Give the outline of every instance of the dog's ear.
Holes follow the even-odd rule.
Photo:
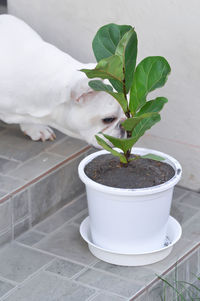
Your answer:
[[[89,79],[87,78],[85,78],[80,80],[72,87],[71,92],[71,97],[72,101],[74,101],[81,104],[82,103],[86,101],[88,94],[95,93],[97,93],[88,85]]]

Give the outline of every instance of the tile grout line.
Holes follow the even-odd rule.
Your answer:
[[[39,155],[44,154],[55,156],[57,156],[59,158],[64,160],[68,158],[68,156],[66,156],[66,157],[57,153],[46,151],[45,151]]]
[[[0,158],[5,159],[9,161],[11,161],[17,163],[22,163],[22,161],[12,158],[9,158],[1,154],[0,153]]]
[[[45,236],[48,235],[47,233],[40,231],[34,228],[36,226],[32,227],[31,227],[29,231],[31,231]],[[24,234],[27,232],[28,232],[27,230]],[[35,244],[36,244],[36,243],[35,242]]]
[[[10,283],[12,285],[17,286],[18,284],[19,283],[13,280],[7,279],[7,278],[2,276],[1,274],[0,276],[0,280],[4,281],[5,282]]]
[[[85,301],[91,301],[95,299],[93,298],[100,296],[99,292],[95,292],[92,296],[88,297]]]
[[[82,283],[81,281],[73,280],[72,281],[72,282],[86,287],[90,288],[103,293],[107,294],[109,293],[119,297],[124,297],[122,298],[126,297],[125,298],[128,296],[121,295],[114,292],[113,292],[99,288],[93,286],[88,284]]]
[[[11,220],[11,241],[14,240],[14,210],[13,201],[13,197],[12,197],[7,201],[10,203],[11,217],[10,216]]]
[[[30,188],[27,188],[28,200],[28,206],[29,220],[29,231],[32,227],[32,217],[31,202],[31,195]],[[25,230],[24,234],[26,232]]]
[[[59,255],[52,253],[49,252],[41,249],[36,248],[35,246],[33,247],[34,246],[24,245],[23,243],[16,241],[15,242],[15,243],[25,248],[33,250],[38,252],[44,254],[48,255],[53,256],[58,259],[60,259],[71,262],[72,263],[73,263],[86,267],[88,267],[88,265],[81,262],[75,261],[77,260],[70,259],[70,258]]]

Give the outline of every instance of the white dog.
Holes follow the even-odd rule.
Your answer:
[[[95,92],[88,85],[88,80],[84,73],[78,71],[83,68],[93,68],[95,64],[83,64],[77,61],[51,44],[45,42],[40,36],[21,20],[11,15],[0,15],[0,119],[7,123],[15,123],[19,124],[22,131],[34,140],[40,140],[54,139],[55,135],[50,126],[70,136],[85,140],[90,144],[98,146],[94,135],[100,131],[116,137],[120,137],[124,134],[120,126],[123,113],[117,101],[108,94],[104,92]]]

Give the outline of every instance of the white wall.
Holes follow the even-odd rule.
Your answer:
[[[138,34],[139,42],[139,52],[138,61],[148,55],[161,55],[166,57],[170,63],[172,70],[166,87],[156,93],[156,95],[167,96],[169,101],[162,114],[162,121],[151,130],[138,144],[164,151],[176,157],[182,164],[184,171],[183,179],[180,185],[200,191],[200,94],[199,90],[200,78],[200,0],[170,0],[166,1],[156,0],[103,0],[99,1],[93,0],[8,0],[8,6],[9,12],[22,18],[34,28],[47,40],[66,51],[77,59],[86,62],[94,60],[91,47],[93,37],[99,27],[110,22],[121,24],[130,24],[134,26]]]

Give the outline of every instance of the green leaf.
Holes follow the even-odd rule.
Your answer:
[[[98,62],[104,58],[110,57],[110,56],[114,55],[119,42],[126,32],[128,32],[132,27],[128,25],[119,25],[112,23],[110,23],[100,28],[97,32],[94,38],[92,43],[93,51],[97,61]]]
[[[120,149],[125,153],[130,149],[132,148],[136,141],[137,141],[135,137],[125,139],[123,138],[124,139],[119,138],[115,138],[115,137],[104,134],[102,135],[107,139],[116,147]]]
[[[136,141],[142,136],[143,136],[145,132],[149,129],[155,124],[161,120],[159,119],[161,119],[159,114],[157,113],[151,117],[145,119],[140,121],[139,123],[134,129],[132,133],[132,137],[136,139]]]
[[[84,72],[86,74],[88,78],[96,78],[109,79],[115,79],[119,86],[123,87],[123,73],[122,62],[119,56],[115,55],[112,56],[101,60],[94,69],[81,69],[80,71]]]
[[[111,23],[104,26],[99,29],[96,34],[94,38],[92,43],[93,51],[97,61],[98,62],[103,59],[111,56],[114,55],[118,44],[126,32],[128,32],[132,27],[128,25],[119,25]],[[115,89],[119,92],[123,92],[123,87],[119,82],[114,79],[109,78],[109,80]],[[122,72],[123,70],[123,66],[121,70]]]
[[[158,156],[150,153],[148,154],[147,154],[143,156],[141,156],[141,158],[154,160],[157,161],[163,161],[166,159],[160,156]]]
[[[126,99],[125,98],[123,93],[109,92],[107,92],[111,95],[117,100],[124,112],[125,113],[127,112],[128,108],[128,103]]]
[[[96,135],[95,136],[95,137],[99,145],[103,147],[103,148],[111,153],[111,154],[120,158],[120,162],[125,163],[127,163],[126,157],[122,154],[118,152],[108,145],[103,139]]]
[[[126,99],[125,98],[123,93],[119,93],[113,92],[112,87],[109,85],[104,84],[102,81],[94,80],[89,82],[89,86],[96,91],[103,91],[108,93],[116,99],[122,108],[125,114],[127,112],[128,108],[128,104]]]
[[[126,131],[128,131],[132,132],[137,125],[138,125],[140,121],[146,118],[148,118],[156,114],[157,113],[153,113],[149,112],[151,113],[144,113],[144,114],[139,116],[126,119],[122,124],[122,125]]]
[[[126,32],[120,41],[116,49],[115,54],[121,57],[123,63],[123,67],[125,78],[125,84],[126,94],[129,92],[133,79],[134,72],[136,63],[137,53],[137,37],[136,33],[132,27],[128,32]]]
[[[167,77],[171,70],[169,65],[167,61],[164,57],[156,56],[154,57],[148,57],[139,63],[137,67],[134,75],[133,82],[130,93],[130,102],[129,107],[132,114],[134,115],[140,107],[141,108],[145,104],[146,100],[147,94],[157,88],[164,86],[165,82],[167,81]]]
[[[144,114],[144,113],[153,112],[160,112],[162,109],[164,105],[164,104],[168,102],[167,98],[163,97],[157,97],[156,99],[152,100],[149,101],[145,103],[145,105],[140,109],[141,110],[137,112],[135,116],[140,116]]]
[[[91,88],[96,91],[103,91],[108,92],[108,93],[113,91],[113,90],[112,86],[104,84],[101,80],[91,80],[93,81],[89,81],[89,83],[88,83]]]

